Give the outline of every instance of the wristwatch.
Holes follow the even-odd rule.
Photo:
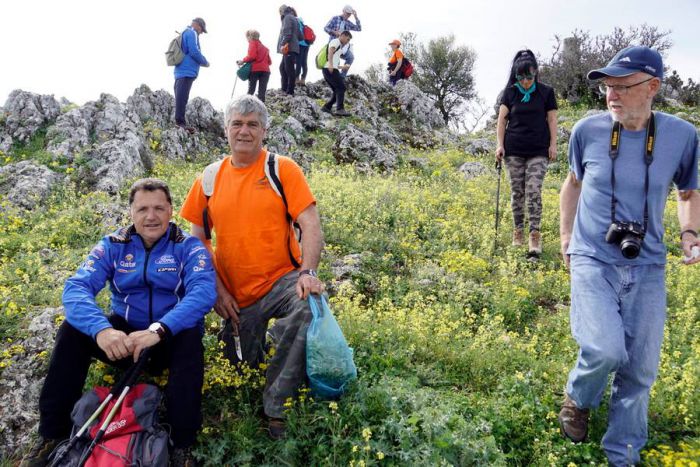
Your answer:
[[[162,341],[166,336],[166,332],[163,326],[160,322],[154,322],[148,327],[148,331],[152,333],[157,334]]]
[[[304,275],[309,275],[316,278],[318,277],[317,274],[316,270],[312,269],[306,269],[301,271],[300,271],[298,275],[300,277]]]

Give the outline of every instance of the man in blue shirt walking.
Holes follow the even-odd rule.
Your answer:
[[[640,462],[640,452],[647,440],[647,412],[650,389],[657,375],[666,309],[665,271],[666,249],[663,240],[663,214],[671,182],[677,188],[680,240],[687,264],[698,263],[700,258],[693,250],[700,245],[696,230],[700,224],[700,196],[698,192],[698,138],[694,126],[674,116],[651,110],[653,99],[661,86],[663,63],[659,53],[647,47],[629,47],[620,51],[605,68],[590,71],[588,79],[601,79],[600,90],[605,93],[609,112],[581,120],[573,128],[569,146],[570,172],[560,192],[560,230],[562,254],[571,274],[571,330],[580,348],[577,361],[568,378],[565,400],[558,418],[562,433],[574,442],[582,442],[587,436],[589,409],[598,407],[606,388],[609,374],[614,373],[609,406],[608,426],[602,444],[611,466],[626,466]]]
[[[175,67],[174,71],[175,81],[174,89],[175,97],[175,121],[176,125],[184,129],[189,133],[193,133],[195,129],[186,125],[185,115],[186,107],[193,82],[197,78],[200,66],[209,67],[209,63],[200,51],[199,36],[202,33],[207,33],[205,20],[198,17],[193,20],[191,24],[182,34],[182,49],[185,55],[183,61]]]

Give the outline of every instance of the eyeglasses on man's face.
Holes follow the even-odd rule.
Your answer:
[[[640,85],[654,79],[654,77],[652,77],[637,83],[629,85],[609,85],[605,83],[601,82],[599,85],[599,90],[604,96],[608,92],[612,90],[618,95],[626,95],[630,88]]]

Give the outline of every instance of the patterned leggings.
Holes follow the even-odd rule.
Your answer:
[[[547,167],[547,156],[526,157],[513,155],[504,158],[509,175],[511,187],[511,204],[515,229],[524,229],[524,208],[526,197],[529,222],[529,231],[539,231],[541,226],[542,206],[542,199],[541,195],[543,180],[545,176]]]

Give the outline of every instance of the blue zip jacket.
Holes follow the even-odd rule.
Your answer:
[[[122,228],[103,238],[90,252],[86,260],[74,275],[66,281],[63,293],[63,302],[67,321],[75,328],[94,339],[101,330],[112,327],[102,310],[97,304],[95,298],[109,280],[111,292],[111,310],[126,320],[130,326],[137,330],[146,329],[152,323],[157,321],[165,325],[173,336],[183,330],[198,326],[203,333],[204,316],[210,311],[216,299],[215,274],[209,252],[199,239],[186,234],[174,224],[170,223],[167,233],[148,251],[133,226]]]
[[[175,67],[174,72],[175,79],[179,79],[184,77],[195,78],[197,77],[201,65],[208,65],[208,60],[201,54],[199,43],[198,36],[195,30],[190,25],[182,34],[182,48],[185,56],[182,62]]]

